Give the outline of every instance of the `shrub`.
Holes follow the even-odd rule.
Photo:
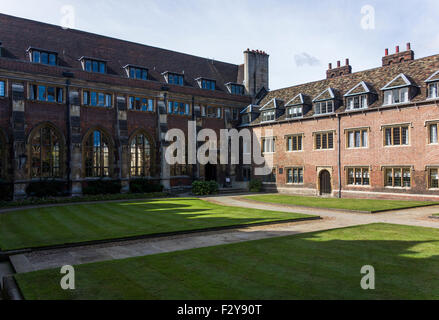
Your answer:
[[[213,181],[194,181],[192,184],[192,192],[193,194],[202,196],[203,195],[208,195],[217,193],[219,188],[217,182]]]
[[[262,190],[262,181],[258,179],[252,179],[249,184],[249,188],[250,192],[261,192]]]
[[[88,195],[96,195],[111,194],[115,194],[120,193],[121,189],[121,182],[118,180],[97,180],[95,181],[89,181],[85,187],[83,189],[83,194]]]
[[[26,191],[27,196],[32,197],[40,198],[57,197],[66,195],[67,186],[66,182],[61,181],[49,180],[40,180],[42,181],[32,182],[27,186]]]
[[[133,193],[144,193],[161,192],[163,191],[163,187],[162,185],[147,179],[138,179],[130,181],[130,192]]]

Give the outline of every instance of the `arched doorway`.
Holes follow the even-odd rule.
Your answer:
[[[327,195],[332,193],[331,181],[331,177],[329,172],[326,170],[322,170],[320,173],[319,179],[320,191],[320,195]]]
[[[209,163],[205,165],[205,180],[208,181],[217,181],[217,166],[210,163]]]

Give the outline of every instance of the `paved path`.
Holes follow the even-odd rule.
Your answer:
[[[133,257],[197,248],[291,235],[380,222],[439,228],[439,221],[428,218],[431,214],[439,212],[439,206],[403,210],[394,212],[375,214],[348,213],[341,211],[288,206],[251,202],[235,196],[223,196],[219,197],[205,198],[205,200],[228,206],[235,206],[261,209],[319,215],[324,219],[319,220],[264,226],[259,226],[220,231],[208,232],[154,239],[148,239],[71,248],[50,250],[34,252],[12,256],[11,260],[17,273],[56,268],[66,265],[73,265]]]

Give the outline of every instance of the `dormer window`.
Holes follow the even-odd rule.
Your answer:
[[[147,80],[148,78],[148,69],[140,67],[129,65],[128,65],[124,67],[127,73],[127,76],[131,79],[143,80]]]
[[[428,87],[428,99],[434,99],[439,98],[439,70],[438,70],[425,81],[427,83]]]
[[[291,119],[292,118],[299,118],[303,117],[304,113],[308,111],[310,106],[309,97],[304,95],[300,93],[292,99],[285,105],[286,107],[286,117]]]
[[[97,73],[106,74],[107,72],[107,66],[105,61],[101,60],[91,59],[93,58],[82,57],[80,60],[84,71]]]
[[[384,105],[390,105],[406,103],[410,102],[411,90],[414,87],[412,83],[404,74],[400,74],[380,90],[384,90]]]
[[[244,95],[245,92],[244,87],[244,86],[239,84],[233,83],[227,83],[226,86],[231,94],[238,95]]]
[[[196,80],[201,88],[206,90],[210,90],[214,91],[216,88],[216,82],[217,81],[208,79],[202,78],[201,78],[196,79]]]
[[[266,111],[262,112],[262,121],[265,122],[274,121],[275,119],[275,114],[276,116],[275,110],[268,110],[270,111]]]
[[[365,95],[359,95],[352,97],[348,97],[347,100],[347,110],[351,110],[364,109],[368,107],[367,95],[363,94]]]
[[[376,97],[376,93],[372,92],[369,86],[366,82],[362,81],[359,83],[345,94],[346,102],[346,110],[348,111],[368,108],[369,105],[374,102],[373,97]]]
[[[296,118],[303,117],[303,108],[302,106],[298,106],[296,107],[288,107],[287,110],[287,117],[290,118]]]
[[[184,84],[184,76],[181,74],[166,72],[162,74],[169,85],[170,84],[171,84],[183,86]]]
[[[36,63],[55,66],[57,65],[57,53],[55,52],[44,50],[33,48],[29,48],[28,51],[31,62]]]
[[[316,98],[313,100],[314,104],[314,111],[316,115],[321,115],[334,113],[335,109],[336,109],[335,100],[335,93],[333,89],[329,88],[324,91]]]

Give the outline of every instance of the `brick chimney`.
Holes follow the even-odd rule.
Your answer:
[[[269,55],[263,51],[257,50],[253,50],[247,49],[244,53],[244,84],[246,89],[246,93],[254,97],[263,87],[267,90],[269,90]]]
[[[406,51],[404,51],[400,52],[400,47],[396,45],[395,53],[390,55],[389,56],[389,51],[387,48],[385,51],[385,55],[382,59],[382,65],[385,66],[396,64],[403,62],[410,61],[414,60],[415,56],[414,51],[411,50],[411,44],[407,43]]]
[[[327,71],[327,79],[333,78],[344,75],[353,73],[352,72],[352,68],[350,64],[349,63],[349,59],[346,59],[346,62],[344,66],[341,66],[341,62],[339,61],[337,61],[337,68],[332,69],[332,63],[329,64],[329,68]]]

